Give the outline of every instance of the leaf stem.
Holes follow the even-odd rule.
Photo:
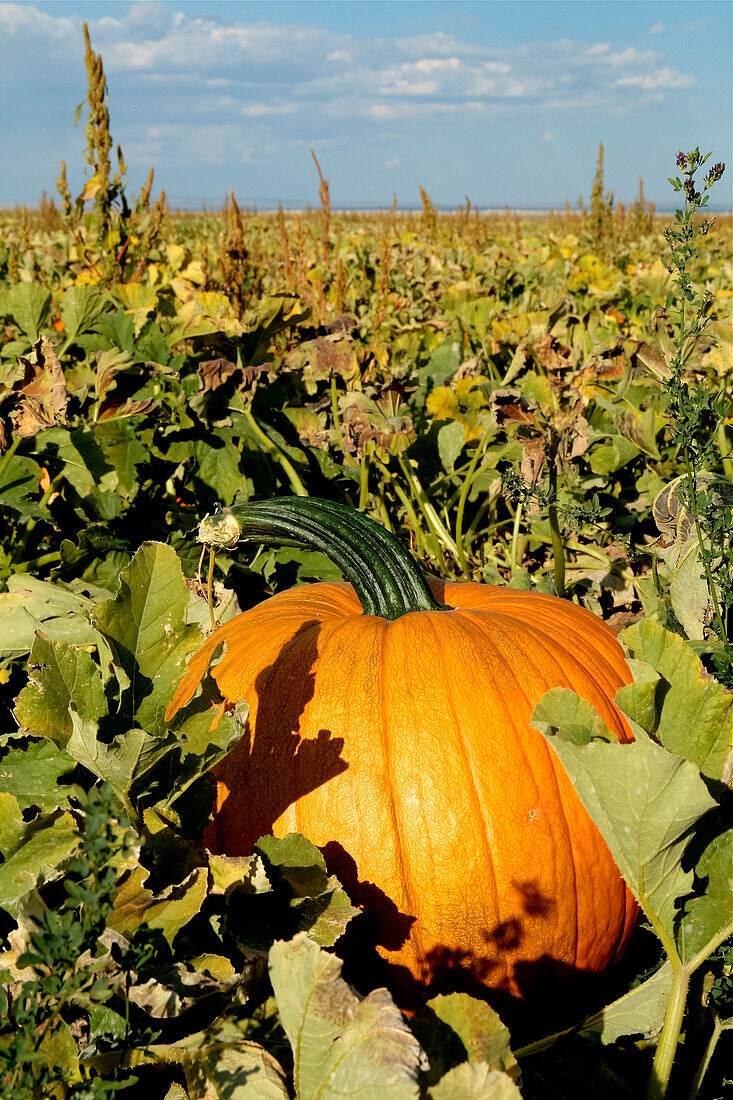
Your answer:
[[[688,1100],[696,1100],[714,1053],[720,1036],[725,1027],[717,1014],[714,1018],[713,1031],[707,1044],[702,1058],[699,1064],[688,1095]]]
[[[518,542],[523,510],[523,505],[521,499],[518,503],[514,518],[510,551],[510,569],[513,576],[517,566],[517,546]]]
[[[286,476],[295,495],[304,497],[309,495],[291,462],[272,439],[262,429],[255,419],[250,406],[245,408],[243,415],[257,439],[281,467]]]
[[[565,560],[562,536],[559,524],[556,501],[557,493],[557,472],[555,460],[555,448],[553,445],[549,458],[549,482],[551,497],[551,502],[548,506],[548,514],[553,552],[554,566],[553,575],[556,594],[563,599],[565,595]]]
[[[673,981],[662,1030],[656,1052],[646,1095],[646,1100],[662,1100],[666,1095],[670,1076],[679,1040],[685,1010],[691,970],[672,958]]]
[[[3,475],[13,456],[17,450],[21,442],[21,436],[17,435],[14,435],[10,445],[5,453],[0,458],[0,480],[2,480]]]
[[[488,433],[484,433],[484,437],[481,442],[476,448],[467,472],[462,484],[458,500],[455,528],[455,541],[458,563],[464,575],[469,576],[467,557],[467,549],[463,539],[463,521],[466,503],[475,472],[486,450]]]

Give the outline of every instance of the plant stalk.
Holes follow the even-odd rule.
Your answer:
[[[689,968],[672,960],[673,972],[673,982],[664,1022],[653,1065],[645,1100],[662,1100],[666,1095],[672,1068],[678,1044],[684,1016],[691,972]]]

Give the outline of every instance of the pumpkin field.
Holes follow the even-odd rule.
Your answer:
[[[135,194],[110,136],[104,68],[87,35],[86,185],[75,195],[62,165],[54,199],[0,213],[0,930],[0,1095],[8,1100],[92,1100],[116,1093],[153,1100],[544,1100],[732,1097],[733,990],[733,271],[730,215],[709,216],[706,203],[725,168],[704,151],[670,152],[670,199],[678,214],[658,214],[643,193],[625,207],[605,190],[603,147],[584,203],[535,217],[463,206],[441,213],[421,187],[418,211],[339,212],[314,152],[314,209],[259,213],[229,195],[219,211],[173,212],[150,178]]]

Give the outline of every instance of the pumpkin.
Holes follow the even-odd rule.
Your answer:
[[[324,851],[330,869],[367,905],[381,956],[427,985],[445,970],[469,972],[488,985],[521,997],[572,971],[598,975],[619,958],[637,919],[637,906],[553,749],[530,724],[533,708],[548,688],[568,686],[593,705],[620,741],[631,740],[631,732],[613,701],[616,690],[631,679],[622,650],[610,628],[586,610],[559,598],[476,583],[427,582],[410,554],[391,534],[359,512],[312,498],[287,498],[248,504],[203,520],[199,537],[210,544],[232,546],[242,538],[307,546],[327,553],[352,583],[315,583],[276,594],[217,629],[193,656],[168,711],[169,718],[192,698],[222,642],[227,646],[212,674],[225,701],[247,700],[250,710],[246,733],[216,770],[219,792],[206,842],[216,852],[247,855],[261,834],[301,832]]]

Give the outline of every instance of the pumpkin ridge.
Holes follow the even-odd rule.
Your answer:
[[[574,963],[577,959],[579,930],[578,875],[575,854],[569,827],[565,814],[561,812],[552,816],[561,819],[562,833],[565,849],[569,854],[569,867],[572,871],[574,907]],[[531,713],[534,708],[512,661],[506,656],[506,650],[496,638],[493,631],[486,631],[484,623],[484,630],[501,660],[504,674],[511,678],[517,692],[524,698]],[[523,732],[512,722],[515,743],[525,763],[525,772],[533,778],[541,801],[545,793],[534,778],[535,768],[529,758]],[[562,812],[563,802],[550,748],[545,739],[538,734],[538,742],[542,743],[543,754],[549,763],[554,781],[557,804]],[[530,659],[525,651],[524,660]],[[501,614],[500,618],[504,620],[508,617]],[[556,665],[561,663],[555,658]],[[502,632],[501,641],[505,640]],[[522,626],[528,625],[522,622]]]
[[[405,850],[401,817],[398,811],[393,769],[390,760],[389,746],[390,742],[387,713],[387,697],[386,652],[389,623],[382,633],[380,649],[380,684],[381,706],[380,736],[382,747],[384,764],[383,773],[385,777],[395,837],[396,860],[409,913],[407,915],[414,918],[409,934],[409,939],[413,943],[416,955],[421,961],[424,956],[421,922],[417,917],[417,905],[410,877],[407,872],[408,862]]]
[[[497,924],[501,926],[501,899],[492,849],[489,840],[489,834],[493,832],[484,811],[483,801],[479,794],[473,763],[466,747],[465,741],[461,735],[459,718],[456,708],[441,636],[434,619],[430,617],[430,625],[436,639],[437,648],[444,669],[447,695],[457,730],[462,760],[470,778],[471,798],[476,809],[481,826],[482,845],[486,852],[486,862],[493,884]],[[509,969],[502,957],[501,962],[505,977],[509,977]]]

